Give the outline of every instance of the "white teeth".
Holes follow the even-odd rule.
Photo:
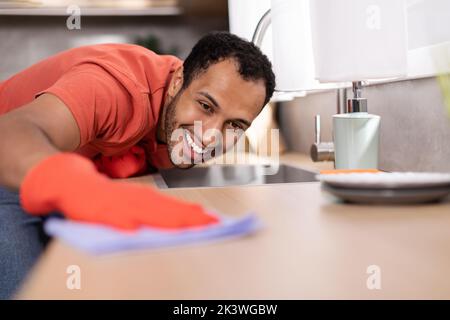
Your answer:
[[[196,153],[201,154],[205,153],[207,151],[205,150],[204,150],[196,144],[195,143],[192,138],[189,132],[190,131],[185,130],[185,135],[189,145]]]

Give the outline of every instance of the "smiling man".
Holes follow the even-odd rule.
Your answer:
[[[149,187],[110,179],[141,175],[156,169],[173,167],[190,168],[198,157],[203,161],[215,153],[207,151],[219,144],[226,150],[236,141],[235,136],[228,137],[227,132],[242,132],[249,127],[273,93],[275,81],[270,62],[253,44],[228,33],[219,32],[206,35],[194,47],[184,63],[174,56],[158,55],[140,46],[121,44],[109,44],[80,47],[63,52],[38,63],[0,83],[0,221],[0,297],[8,297],[45,246],[46,239],[42,231],[43,218],[52,212],[57,212],[70,219],[108,225],[116,228],[131,230],[147,225],[163,228],[177,228],[217,223],[217,218],[209,214],[199,205],[178,200],[161,194]],[[210,131],[222,133],[218,135],[202,134]],[[200,125],[200,135],[193,124]]]

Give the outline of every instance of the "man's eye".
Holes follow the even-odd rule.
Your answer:
[[[231,127],[235,130],[244,130],[242,126],[239,123],[235,122],[230,122]]]
[[[212,113],[213,109],[213,108],[209,106],[209,105],[202,102],[199,102],[200,106],[206,111],[209,113]]]

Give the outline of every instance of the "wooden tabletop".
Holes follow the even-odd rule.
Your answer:
[[[250,211],[256,212],[265,226],[254,235],[236,239],[167,249],[145,250],[102,256],[92,256],[77,250],[59,241],[52,241],[20,292],[17,298],[34,299],[256,299],[293,299],[330,298],[335,299],[450,298],[450,200],[435,204],[407,206],[371,206],[343,204],[322,191],[318,182],[270,185],[193,189],[168,189],[163,191],[180,198],[198,202],[232,216],[238,216]],[[81,290],[69,290],[66,285],[69,265],[78,265],[81,271]],[[369,289],[367,283],[372,284],[376,275],[380,289]],[[151,177],[137,179],[141,183],[151,183]]]

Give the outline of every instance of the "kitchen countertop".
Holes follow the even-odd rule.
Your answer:
[[[254,235],[232,240],[151,251],[143,250],[97,257],[83,253],[57,240],[52,241],[19,293],[17,298],[36,299],[129,299],[309,299],[320,298],[345,299],[450,298],[450,278],[447,274],[450,269],[450,203],[448,199],[440,203],[409,206],[383,206],[343,204],[321,190],[318,182],[268,185],[188,189],[166,189],[161,191],[183,199],[199,202],[231,216],[237,216],[250,211],[257,212],[265,227]],[[282,157],[282,162],[312,169],[331,169],[332,163],[313,164],[306,155],[288,154]],[[81,272],[81,290],[69,290],[66,286],[68,275],[66,271],[69,265],[79,265]],[[372,265],[379,269],[381,289],[368,290],[367,281],[372,275],[367,273]],[[130,180],[139,183],[153,184],[152,178],[148,176]]]

